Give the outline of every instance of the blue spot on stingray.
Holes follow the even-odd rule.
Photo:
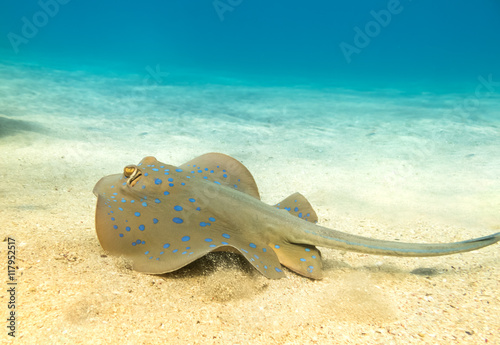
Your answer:
[[[174,210],[177,211],[182,211],[183,209],[181,206],[177,205],[175,207],[174,205]]]
[[[307,212],[306,217],[309,217],[310,215],[310,213],[308,213]]]
[[[181,253],[182,255],[187,254],[187,251],[184,251]]]
[[[197,201],[193,198],[187,199],[191,202],[193,202]]]
[[[141,231],[144,231],[145,230],[145,226],[141,224],[139,227],[140,232]]]
[[[148,176],[149,174],[147,172],[143,175],[145,176]]]
[[[139,238],[136,242],[137,244],[141,244],[141,240]]]
[[[227,239],[231,238],[230,237],[230,235],[225,233],[223,233],[222,236],[223,237]]]
[[[308,252],[311,250],[309,248],[305,248],[305,251]]]
[[[226,172],[225,168],[224,170],[223,168],[223,172]]]
[[[172,187],[175,185],[173,183],[169,183],[169,186]]]
[[[129,201],[132,203],[133,203],[136,201],[134,200]]]
[[[116,225],[113,226],[114,229],[118,229],[118,226]]]
[[[164,251],[162,251],[161,250],[160,255],[164,254]]]
[[[254,243],[250,243],[249,246],[252,248],[256,248],[257,247]]]
[[[206,171],[208,171],[208,168],[203,169]]]
[[[313,259],[316,259],[316,256],[314,255],[310,257]]]
[[[292,208],[288,207],[283,208],[288,211],[291,211],[291,209]]]
[[[215,181],[213,182],[219,185],[220,185],[222,184],[218,181]]]
[[[299,213],[298,216],[300,218],[302,218],[302,213]]]
[[[110,218],[112,219],[110,220],[115,221],[115,218],[113,217]]]
[[[146,250],[145,255],[149,254],[149,251],[147,251]]]
[[[125,229],[126,231],[130,231],[131,229],[128,225]]]
[[[178,252],[178,249],[175,249],[171,252],[176,253]]]
[[[205,227],[207,224],[204,222],[200,222],[200,224],[198,224],[202,227]]]
[[[136,246],[136,242],[134,242],[133,241],[132,246]]]
[[[294,210],[296,213],[298,211],[298,207],[295,207]]]
[[[169,175],[169,172],[165,172],[164,175]]]
[[[180,169],[177,169],[174,171],[178,172],[182,172],[184,170]]]
[[[140,212],[135,212],[134,215],[138,217],[141,215]]]
[[[305,262],[306,260],[307,259],[301,258],[300,257],[300,261]]]
[[[267,249],[265,248],[262,249],[263,252],[267,252]]]
[[[214,170],[211,170],[210,173],[214,173]]]
[[[172,222],[179,224],[183,223],[183,219],[176,217],[175,216],[172,220],[174,221]]]
[[[123,211],[123,208],[119,207],[118,209],[121,211]]]
[[[156,185],[160,185],[162,182],[162,180],[158,178],[157,179],[156,177],[155,182]]]
[[[144,202],[143,201],[142,206],[146,207],[148,205],[146,204],[148,203]]]
[[[216,247],[216,245],[215,244],[211,244],[211,245],[208,246],[210,247]]]
[[[211,242],[214,241],[210,238],[206,238],[205,241],[207,242]]]
[[[266,269],[269,267],[266,265],[263,267]]]
[[[221,244],[225,245],[229,245],[228,244],[227,242],[221,242]]]
[[[184,186],[186,184],[184,182],[180,182],[182,183],[180,184]]]
[[[181,240],[184,242],[189,241],[190,240],[190,236],[184,236],[184,238],[183,236]]]
[[[171,193],[167,191],[163,191],[165,192],[162,194],[167,195],[169,195]]]
[[[124,235],[123,234],[119,234],[120,237],[124,237]]]
[[[277,249],[279,249],[281,247],[278,245],[273,246]]]
[[[169,245],[171,244],[167,243],[163,245],[164,250],[165,249],[171,246]]]
[[[208,179],[208,177],[207,176],[203,176],[203,179]]]
[[[199,211],[202,209],[199,207],[197,207],[196,210]]]
[[[158,219],[154,218],[153,219],[153,223],[156,224],[158,223]]]
[[[123,197],[121,201],[122,203],[126,203],[126,201]]]
[[[275,270],[280,273],[281,271],[282,273],[282,270],[276,267],[275,266]]]
[[[237,188],[237,185],[235,183],[234,188]]]
[[[170,182],[173,182],[173,178],[168,178],[169,183]]]
[[[217,220],[213,217],[209,217],[209,220],[213,222],[214,222]]]
[[[116,186],[113,185],[109,188],[114,188]]]
[[[154,202],[157,203],[161,203],[161,200],[157,198],[156,198]]]
[[[157,168],[153,168],[152,171],[156,171],[156,172],[160,170]]]
[[[227,178],[227,174],[223,174],[223,177],[226,178]]]

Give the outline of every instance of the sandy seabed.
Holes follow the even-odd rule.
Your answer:
[[[180,164],[204,152],[224,152],[243,162],[255,176],[263,201],[272,204],[297,191],[305,195],[316,209],[321,225],[369,237],[410,242],[449,242],[487,235],[500,230],[500,133],[499,97],[480,99],[476,108],[456,116],[456,108],[466,95],[432,95],[404,96],[394,91],[363,93],[346,90],[314,90],[301,87],[277,88],[213,85],[161,85],[145,88],[125,79],[3,65],[0,106],[0,199],[1,239],[15,237],[17,253],[17,334],[13,340],[3,326],[2,342],[24,344],[440,344],[500,344],[499,255],[498,245],[463,254],[432,258],[402,258],[367,255],[322,248],[325,278],[315,282],[286,270],[286,279],[266,280],[235,254],[214,253],[172,274],[150,275],[133,272],[124,260],[107,255],[100,246],[94,230],[95,198],[91,190],[100,177],[121,171],[125,165],[138,163],[143,156],[152,155],[165,163]],[[0,293],[0,319],[8,318],[6,282]],[[6,240],[0,246],[0,270],[7,277]]]

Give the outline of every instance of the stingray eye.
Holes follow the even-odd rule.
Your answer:
[[[129,165],[124,168],[124,176],[128,178],[132,176],[135,172],[137,169],[137,167],[133,165]]]
[[[142,176],[142,172],[141,171],[137,166],[133,165],[129,165],[124,168],[124,175],[127,179],[128,177],[127,184],[132,187],[136,184],[136,183],[138,179]]]

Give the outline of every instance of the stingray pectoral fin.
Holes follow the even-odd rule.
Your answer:
[[[277,255],[269,246],[259,241],[254,240],[250,243],[249,239],[243,237],[236,234],[225,234],[226,236],[227,242],[223,242],[224,245],[234,248],[238,253],[242,254],[255,269],[268,278],[273,279],[279,279],[285,277],[285,275]]]
[[[353,235],[342,232],[321,227],[316,231],[312,231],[306,230],[309,234],[313,233],[317,236],[317,240],[314,244],[331,248],[381,255],[422,257],[429,256],[439,256],[476,250],[490,245],[500,241],[500,233],[496,233],[491,235],[459,242],[449,243],[439,243],[427,244],[409,243],[393,241],[388,241],[373,239],[365,237]]]

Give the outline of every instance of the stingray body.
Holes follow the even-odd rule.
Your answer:
[[[226,155],[218,153],[208,153],[177,167],[159,162],[153,157],[146,157],[137,165],[126,166],[123,173],[104,177],[95,186],[94,193],[97,197],[96,218],[96,231],[102,247],[111,254],[120,255],[130,260],[135,270],[148,273],[158,274],[174,271],[212,251],[228,250],[240,252],[260,273],[269,278],[284,278],[283,265],[300,275],[319,280],[322,276],[321,254],[316,246],[382,255],[405,256],[436,256],[469,251],[490,245],[500,240],[500,233],[467,241],[443,244],[417,244],[378,240],[349,234],[316,225],[317,216],[306,198],[299,193],[295,193],[273,206],[261,202],[257,186],[250,172],[238,161]]]

